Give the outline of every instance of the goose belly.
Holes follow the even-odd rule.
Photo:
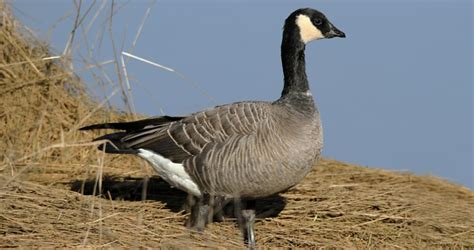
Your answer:
[[[297,138],[296,140],[286,140],[287,143],[280,143],[279,146],[265,148],[273,148],[273,150],[266,150],[265,157],[259,157],[248,169],[254,169],[254,176],[246,175],[251,176],[250,185],[244,190],[245,195],[251,196],[253,194],[261,197],[281,192],[299,183],[311,170],[319,160],[322,148],[322,138],[320,126],[315,128],[317,128],[303,136],[304,139]],[[278,145],[278,141],[272,142]],[[254,188],[252,191],[250,187]]]
[[[284,191],[296,185],[308,174],[319,159],[319,151],[318,154],[314,154],[296,159],[288,155],[288,160],[276,162],[271,162],[254,167],[262,169],[261,172],[266,174],[260,176],[259,180],[254,182],[245,189],[243,190],[243,196],[253,197],[255,198],[267,196]]]
[[[175,163],[168,159],[150,150],[144,149],[138,149],[139,152],[138,155],[149,163],[159,175],[163,179],[173,186],[190,194],[197,196],[201,196],[201,192],[196,184],[185,170],[182,163]]]
[[[295,185],[303,179],[312,168],[318,159],[321,147],[312,145],[314,146],[300,147],[298,151],[293,147],[281,147],[280,150],[268,150],[266,146],[263,152],[257,148],[244,146],[237,150],[227,154],[227,159],[218,154],[227,150],[217,151],[208,161],[204,161],[198,168],[191,164],[194,161],[185,161],[184,164],[186,168],[204,192],[214,195],[228,197],[255,198],[265,197],[285,190]]]

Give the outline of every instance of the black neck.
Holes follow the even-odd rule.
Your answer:
[[[305,44],[300,40],[298,28],[292,29],[285,27],[283,34],[283,38],[281,46],[281,55],[284,77],[284,87],[282,93],[282,98],[289,95],[300,94],[306,94],[309,90],[309,86],[306,74],[305,67],[305,56],[304,52],[305,48]]]

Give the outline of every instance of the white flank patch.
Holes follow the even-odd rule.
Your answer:
[[[148,161],[159,175],[166,181],[171,185],[186,192],[196,196],[201,196],[201,192],[196,184],[187,173],[184,168],[182,164],[175,163],[168,159],[152,151],[144,149],[139,149],[138,155]]]
[[[315,26],[313,24],[308,16],[301,14],[299,15],[298,15],[296,19],[296,23],[298,26],[300,30],[300,34],[301,40],[305,43],[310,42],[310,41],[324,38],[324,36],[320,30]]]

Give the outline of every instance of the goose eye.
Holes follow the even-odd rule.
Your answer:
[[[314,18],[316,19],[313,19],[313,23],[316,25],[321,25],[322,24],[322,20],[318,18]]]

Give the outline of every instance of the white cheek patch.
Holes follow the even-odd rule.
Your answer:
[[[305,43],[310,42],[310,41],[324,38],[324,36],[320,30],[315,26],[313,24],[308,16],[302,14],[297,16],[296,21],[297,26],[299,27],[301,40]]]
[[[201,196],[201,193],[197,185],[191,178],[185,170],[182,164],[175,163],[168,159],[152,151],[144,149],[139,149],[138,155],[148,161],[159,175],[163,179],[173,186],[190,194],[197,196]]]

